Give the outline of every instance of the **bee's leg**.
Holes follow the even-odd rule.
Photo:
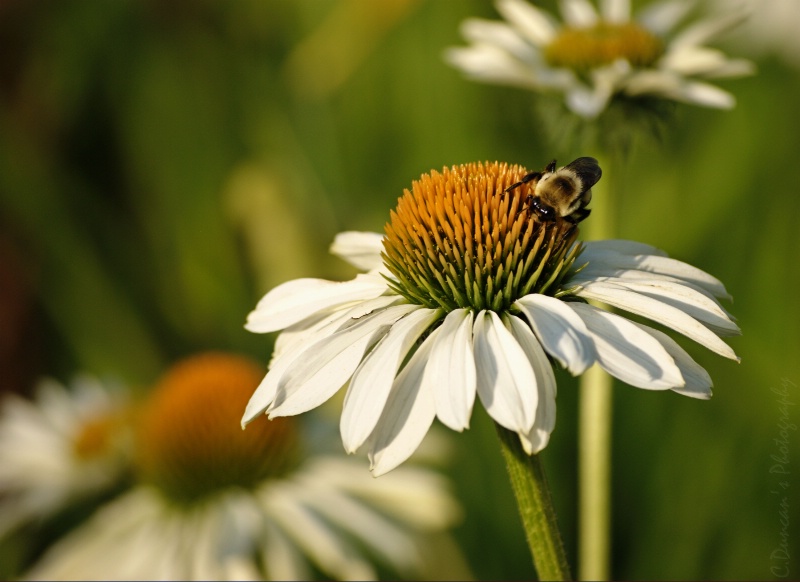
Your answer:
[[[504,190],[504,194],[514,189],[531,181],[541,178],[542,174],[539,172],[533,172],[524,176],[521,181],[517,182],[518,183],[513,184]]]

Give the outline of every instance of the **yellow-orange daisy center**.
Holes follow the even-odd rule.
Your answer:
[[[528,197],[532,190],[527,184],[506,192],[507,188],[521,179],[528,171],[521,166],[495,162],[465,164],[425,174],[405,191],[385,228],[383,260],[394,277],[388,281],[393,289],[413,303],[448,310],[459,308],[506,310],[518,298],[531,293],[557,294],[560,282],[577,255],[579,245],[573,245],[578,231],[575,225],[560,218],[552,221],[539,221],[531,210]]]
[[[265,370],[245,357],[221,353],[207,353],[184,359],[168,371],[157,385],[142,410],[137,429],[137,467],[143,480],[157,486],[170,497],[179,501],[190,501],[229,487],[252,488],[266,478],[282,474],[297,462],[298,434],[293,420],[283,418],[270,421],[264,417],[257,419],[243,432],[240,426],[241,412],[263,377]]]

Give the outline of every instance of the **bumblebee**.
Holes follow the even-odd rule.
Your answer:
[[[508,187],[503,193],[509,192],[525,184],[532,183],[533,192],[526,199],[529,208],[543,221],[553,221],[559,216],[575,224],[587,218],[591,211],[586,208],[592,197],[591,188],[601,179],[602,171],[597,160],[591,157],[581,157],[556,170],[556,160],[551,161],[543,172],[533,172],[526,175],[518,182]]]

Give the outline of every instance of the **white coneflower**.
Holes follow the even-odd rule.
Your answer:
[[[169,370],[142,408],[136,430],[136,465],[141,483],[101,508],[87,522],[58,542],[26,576],[31,579],[109,579],[174,580],[311,579],[315,574],[337,579],[374,579],[378,563],[405,577],[419,575],[425,553],[418,543],[426,533],[439,532],[450,526],[460,511],[448,492],[444,478],[428,469],[409,467],[385,483],[374,482],[354,460],[330,455],[302,455],[301,430],[292,418],[254,423],[252,431],[242,432],[237,423],[242,409],[264,371],[245,357],[211,352],[189,358]]]
[[[569,109],[583,118],[593,119],[606,109],[615,96],[633,98],[652,97],[716,108],[731,108],[734,104],[733,96],[705,80],[748,75],[754,70],[750,61],[728,58],[723,52],[703,45],[744,20],[745,12],[739,7],[682,25],[695,3],[691,1],[669,0],[652,4],[631,18],[630,0],[599,0],[599,11],[587,0],[563,0],[560,4],[563,22],[559,22],[548,13],[524,0],[497,0],[496,7],[506,22],[469,19],[462,24],[462,33],[471,46],[446,50],[445,59],[472,79],[482,82],[517,86],[538,91],[563,93]]]
[[[590,298],[649,319],[681,333],[726,358],[737,359],[733,350],[719,338],[740,332],[716,298],[728,296],[721,281],[646,244],[617,240],[579,244],[577,226],[564,218],[541,222],[525,200],[530,185],[503,192],[527,173],[525,168],[498,163],[471,163],[424,175],[399,200],[384,234],[347,233],[339,236],[333,248],[358,266],[375,268],[345,283],[306,278],[287,282],[267,293],[247,319],[247,330],[263,333],[281,330],[269,371],[248,404],[242,422],[246,424],[265,412],[272,418],[300,414],[318,406],[347,385],[340,427],[345,450],[353,452],[367,444],[374,474],[382,475],[402,463],[418,446],[435,418],[457,432],[468,427],[476,395],[496,423],[518,434],[526,453],[533,454],[545,448],[556,419],[556,386],[551,359],[576,376],[596,362],[613,375],[634,386],[655,390],[670,390],[693,397],[710,398],[712,383],[707,373],[677,343],[661,331],[587,304]]]
[[[69,389],[53,380],[43,380],[37,387],[34,401],[30,401],[14,395],[5,395],[0,418],[0,537],[23,523],[52,515],[79,499],[105,491],[113,486],[128,467],[130,443],[126,422],[126,398],[121,391],[111,392],[97,380],[87,376],[75,377]]]

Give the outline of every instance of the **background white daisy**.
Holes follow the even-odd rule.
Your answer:
[[[127,396],[119,389],[110,389],[91,376],[77,376],[68,388],[51,379],[42,380],[37,387],[34,400],[28,400],[15,395],[4,395],[0,415],[0,536],[8,534],[23,523],[50,516],[77,501],[109,490],[123,477],[129,466],[132,439],[127,424]]]
[[[651,4],[632,17],[629,0],[600,0],[598,9],[588,0],[564,0],[560,2],[562,22],[526,0],[499,0],[495,5],[505,21],[501,22],[470,18],[462,23],[461,33],[471,46],[447,49],[445,60],[476,81],[517,86],[538,91],[563,93],[567,107],[582,118],[593,119],[603,112],[615,96],[659,98],[718,108],[731,108],[735,101],[731,94],[711,84],[707,80],[752,74],[753,64],[745,60],[728,58],[723,52],[704,45],[743,20],[745,13],[738,7],[700,18],[688,18],[696,3],[671,0]]]
[[[287,418],[273,423],[264,419],[247,434],[238,427],[238,413],[262,375],[258,366],[244,358],[226,353],[199,354],[178,363],[164,376],[142,408],[136,424],[136,485],[99,508],[88,521],[59,540],[25,576],[30,579],[238,580],[243,579],[305,580],[320,577],[338,579],[374,579],[381,575],[408,577],[449,576],[470,577],[460,553],[444,532],[458,520],[461,512],[444,478],[431,469],[409,466],[384,482],[375,481],[352,459],[312,452],[301,438],[303,429]]]

